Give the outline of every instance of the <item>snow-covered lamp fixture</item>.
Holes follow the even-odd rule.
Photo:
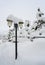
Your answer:
[[[11,27],[12,25],[12,20],[8,20],[7,18],[8,26]]]
[[[11,27],[13,22],[14,16],[13,15],[9,15],[7,18],[7,22],[9,27]]]
[[[18,26],[19,24],[20,29],[22,29],[24,21],[23,23],[23,21],[19,21]]]

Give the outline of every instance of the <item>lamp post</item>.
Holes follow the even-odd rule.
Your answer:
[[[15,30],[15,59],[17,59],[17,30],[18,24],[14,24]]]
[[[17,59],[17,33],[18,23],[18,19],[17,18],[13,18],[15,17],[11,15],[7,18],[8,26],[11,27],[12,23],[13,22],[14,22],[15,34],[15,59]]]

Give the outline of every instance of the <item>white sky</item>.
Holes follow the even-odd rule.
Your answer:
[[[0,0],[0,19],[6,18],[9,14],[12,14],[17,17],[24,19],[30,19],[30,20],[34,19],[35,14],[34,16],[34,14],[38,7],[39,7],[44,10],[45,10],[45,0]]]
[[[6,18],[9,17],[7,16],[11,14],[21,19],[27,19],[31,21],[31,20],[35,20],[36,12],[38,7],[40,7],[43,13],[44,12],[45,14],[45,0],[0,0],[0,23],[3,22],[0,27],[0,29],[3,28],[3,24],[4,26],[5,30],[7,26],[6,23]],[[5,22],[5,23],[4,24],[4,22]],[[2,26],[2,27],[1,28],[1,26]]]

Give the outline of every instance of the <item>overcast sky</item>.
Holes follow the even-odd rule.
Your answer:
[[[0,0],[0,23],[3,22],[2,26],[3,28],[3,25],[5,25],[4,27],[5,29],[6,24],[7,23],[4,24],[4,22],[6,22],[6,18],[9,17],[7,16],[11,14],[14,15],[16,17],[20,18],[21,19],[29,19],[30,21],[35,19],[37,8],[40,7],[43,13],[44,12],[45,14],[45,0]]]
[[[39,7],[43,10],[45,10],[45,0],[0,0],[0,19],[6,18],[8,15],[12,14],[17,17],[24,19],[31,19],[29,20],[34,19],[34,15],[38,7]]]

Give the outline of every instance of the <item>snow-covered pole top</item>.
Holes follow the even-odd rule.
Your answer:
[[[7,21],[10,21],[16,23],[17,25],[19,21],[18,18],[14,17],[13,15],[9,15],[7,18]]]
[[[9,15],[7,18],[7,20],[9,28],[12,26],[12,23],[17,24],[19,23],[19,19],[13,16],[14,15]]]
[[[15,17],[14,21],[13,19],[14,24],[18,24],[19,20],[19,19]]]

